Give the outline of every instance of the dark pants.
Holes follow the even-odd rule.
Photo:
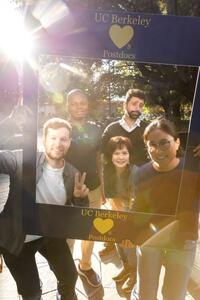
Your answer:
[[[22,295],[23,299],[27,299],[31,298],[35,299],[39,299],[42,293],[41,289],[39,276],[35,258],[35,253],[38,251],[41,255],[45,257],[51,269],[54,273],[57,279],[58,283],[58,291],[61,297],[60,300],[69,300],[76,299],[75,292],[75,286],[77,278],[77,273],[76,269],[71,253],[65,239],[61,239],[51,238],[41,238],[31,242],[25,243],[19,255],[15,256],[3,251],[4,260],[16,282],[19,295]]]
[[[118,244],[116,244],[116,247],[123,264],[123,268],[130,267],[133,274],[137,273],[136,272],[137,266],[137,264],[136,247],[132,248],[124,248],[122,247]]]

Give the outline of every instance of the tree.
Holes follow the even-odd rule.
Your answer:
[[[128,89],[132,87],[144,88],[148,96],[148,105],[155,105],[159,104],[164,110],[167,117],[174,118],[182,118],[182,105],[192,104],[195,82],[196,82],[197,68],[172,66],[153,64],[141,64],[131,61],[87,60],[69,59],[61,58],[59,59],[79,71],[77,72],[71,72],[70,79],[70,84],[69,88],[83,88],[87,93],[94,101],[103,99],[110,103],[111,99],[123,97]],[[119,1],[113,0],[109,1],[103,0],[69,0],[65,2],[71,7],[87,8],[103,10],[132,11],[167,14],[192,15],[196,15],[200,10],[200,4],[198,0],[191,0],[190,2],[186,0],[135,0]]]
[[[128,0],[124,1],[124,0],[119,1],[113,0],[84,0],[86,1],[80,0],[64,0],[70,7],[83,8],[97,9],[102,10],[110,10],[140,12],[150,13],[182,15],[189,16],[200,16],[200,0]]]

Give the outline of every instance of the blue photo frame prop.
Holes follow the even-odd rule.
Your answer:
[[[198,67],[200,63],[200,18],[192,17],[181,17],[125,12],[113,12],[86,10],[70,11],[61,23],[49,30],[44,30],[43,34],[38,41],[38,55],[62,55],[71,57],[122,60],[133,60],[137,62],[146,63],[171,64]],[[34,115],[34,120],[30,127],[24,129],[25,141],[23,155],[23,181],[24,223],[26,232],[30,234],[101,241],[119,242],[124,239],[129,239],[136,243],[134,237],[141,231],[139,224],[145,214],[139,213],[130,213],[96,209],[40,204],[35,204],[37,134],[37,113],[38,79],[37,75],[28,64],[24,64],[24,75],[23,82],[24,104],[30,107]],[[200,82],[198,73],[191,120],[186,149],[186,167],[194,171],[198,170],[198,158],[194,158],[192,154],[194,147],[200,143]],[[171,223],[177,217],[160,215],[160,224],[164,226]],[[184,177],[180,190],[180,201],[184,201]],[[27,15],[27,20],[31,17]]]

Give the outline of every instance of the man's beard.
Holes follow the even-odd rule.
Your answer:
[[[131,112],[127,111],[128,116],[132,119],[135,120],[141,116],[141,112],[139,111],[129,111]]]
[[[49,150],[45,151],[46,155],[51,159],[56,161],[60,161],[64,159],[66,154],[66,153],[63,152],[63,153],[57,156],[56,155],[52,155],[51,151],[47,151]]]

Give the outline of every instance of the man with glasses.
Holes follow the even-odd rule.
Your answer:
[[[106,127],[103,133],[102,138],[102,153],[104,153],[108,142],[111,137],[118,136],[124,136],[129,138],[131,142],[134,152],[133,161],[136,165],[140,165],[147,161],[147,156],[145,146],[143,140],[143,134],[146,127],[147,123],[141,119],[142,114],[146,97],[144,92],[139,89],[130,89],[126,94],[124,105],[124,113],[121,119],[117,121],[113,122]]]

